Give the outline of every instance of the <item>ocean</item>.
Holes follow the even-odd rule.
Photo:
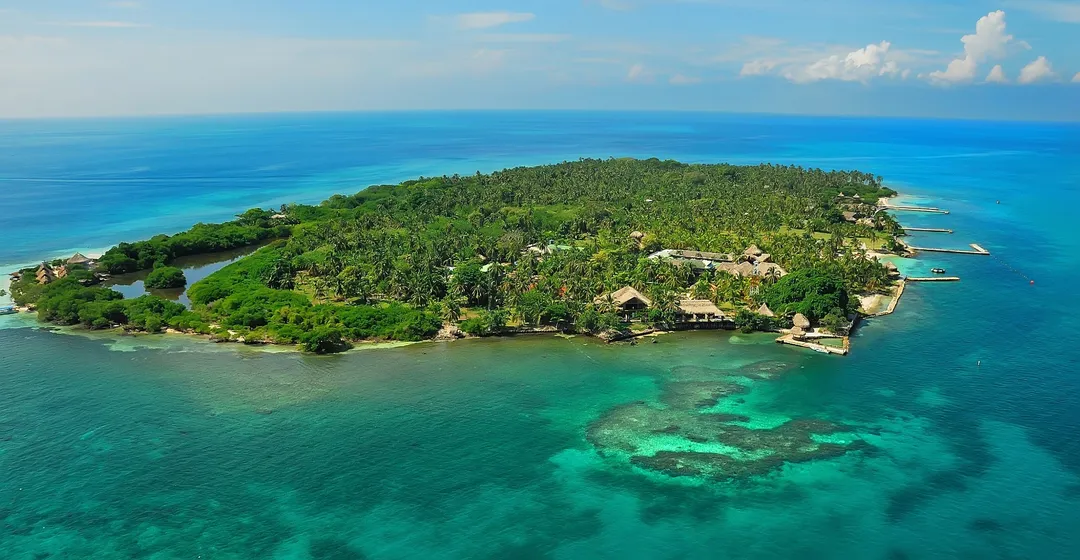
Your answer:
[[[929,254],[899,264],[914,276],[942,266],[961,283],[910,285],[896,314],[863,323],[846,358],[777,346],[769,336],[711,333],[668,335],[634,347],[544,336],[365,349],[327,358],[212,344],[182,337],[108,337],[41,329],[21,316],[0,319],[0,558],[43,558],[710,558],[887,559],[1080,557],[1080,316],[1073,276],[1080,270],[1080,236],[1073,215],[1080,204],[1080,125],[678,113],[459,112],[0,121],[0,270],[227,218],[250,207],[306,202],[424,175],[472,173],[586,157],[659,157],[692,162],[773,163],[857,169],[882,175],[908,202],[947,208],[950,215],[899,213],[905,226],[953,228],[955,234],[914,233],[913,245],[961,248],[977,242],[993,256]],[[635,462],[623,445],[643,454],[732,453],[763,467],[734,479],[675,475],[685,464]],[[672,424],[706,427],[715,414],[731,414],[742,435],[722,444],[674,437]],[[805,441],[794,425],[827,424],[837,433]],[[813,456],[826,443],[846,451]]]

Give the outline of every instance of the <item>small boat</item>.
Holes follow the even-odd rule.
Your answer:
[[[930,271],[935,274],[944,274],[948,271],[942,268],[934,268]]]
[[[15,314],[19,311],[13,306],[0,306],[0,315],[6,315]]]

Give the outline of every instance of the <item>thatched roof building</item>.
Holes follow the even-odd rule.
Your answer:
[[[789,330],[790,335],[797,339],[800,339],[805,337],[807,333],[804,329],[800,327],[796,326]]]
[[[627,286],[613,293],[597,298],[594,302],[599,303],[610,301],[620,309],[642,309],[650,307],[652,303],[650,299],[632,287]]]
[[[763,303],[757,311],[758,314],[768,317],[776,317],[775,313],[768,307],[768,305]]]
[[[681,300],[678,305],[681,312],[688,315],[701,315],[715,317],[724,317],[723,313],[711,300],[699,300],[693,299],[691,300]]]
[[[793,323],[795,327],[805,330],[810,328],[811,324],[808,318],[804,315],[798,312],[793,319]]]
[[[39,284],[46,284],[50,283],[56,279],[56,275],[55,272],[49,264],[43,262],[38,268],[36,274],[36,279]]]
[[[727,319],[725,315],[713,302],[708,300],[686,299],[678,302],[677,321],[683,323],[711,323],[722,322]]]
[[[759,257],[763,255],[763,251],[755,244],[748,247],[743,253],[744,256],[751,257]]]
[[[67,260],[67,264],[72,265],[88,265],[93,262],[93,260],[77,252],[72,257]]]
[[[700,260],[718,262],[728,262],[733,260],[731,255],[719,253],[708,252],[687,250],[665,249],[649,255],[649,259],[660,259],[664,260],[675,259]]]
[[[787,273],[782,267],[774,263],[761,263],[757,264],[750,262],[744,262],[740,263],[721,263],[716,265],[716,269],[738,277],[757,277],[762,278],[772,275],[779,277],[784,277]]]
[[[639,231],[634,231],[630,234],[630,238],[634,239],[635,240],[639,240],[639,241],[645,237],[645,234]]]

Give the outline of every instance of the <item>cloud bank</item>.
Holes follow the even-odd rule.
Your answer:
[[[1005,55],[1007,46],[1014,41],[1014,37],[1007,33],[1005,19],[1006,15],[1004,11],[998,10],[980,18],[976,24],[976,33],[963,36],[961,40],[964,45],[964,57],[955,59],[951,62],[945,70],[931,72],[928,77],[932,83],[943,85],[973,81],[976,75],[978,65],[991,58],[1000,58]]]
[[[496,27],[512,23],[516,23],[527,22],[535,19],[535,15],[530,13],[503,12],[481,12],[460,14],[454,17],[459,29],[484,29]]]
[[[1017,82],[1023,84],[1032,84],[1056,77],[1051,64],[1045,56],[1039,56],[1037,59],[1026,66],[1021,71]]]

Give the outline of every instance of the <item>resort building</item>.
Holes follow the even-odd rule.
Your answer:
[[[652,304],[651,300],[632,287],[627,286],[617,291],[598,298],[594,302],[600,305],[609,304],[614,306],[614,310],[621,314],[625,321],[629,322],[635,313],[647,310]]]
[[[690,299],[686,300],[681,300],[678,305],[678,312],[676,322],[681,323],[720,323],[728,321],[726,315],[712,302],[708,300],[697,300]]]
[[[56,280],[57,277],[55,272],[49,264],[44,262],[37,268],[36,277],[38,284],[48,284]]]
[[[95,261],[77,252],[77,253],[67,260],[67,265],[76,265],[90,267],[94,265]]]
[[[784,276],[788,273],[781,267],[773,262],[770,254],[764,252],[755,245],[751,245],[741,255],[738,262],[730,255],[726,254],[696,251],[667,249],[651,254],[648,258],[691,267],[697,273],[718,270],[739,277],[779,278]]]
[[[526,247],[522,254],[528,254],[530,253],[539,256],[550,255],[562,251],[568,251],[575,248],[573,246],[567,245],[557,245],[554,241],[550,241],[545,245],[539,243],[530,245]]]
[[[768,305],[763,303],[761,307],[757,310],[757,314],[767,317],[774,318],[776,317],[775,313],[768,307]]]
[[[648,256],[649,259],[670,261],[679,260],[697,260],[716,263],[721,262],[729,262],[733,260],[732,256],[728,254],[686,250],[665,249],[654,253]]]

